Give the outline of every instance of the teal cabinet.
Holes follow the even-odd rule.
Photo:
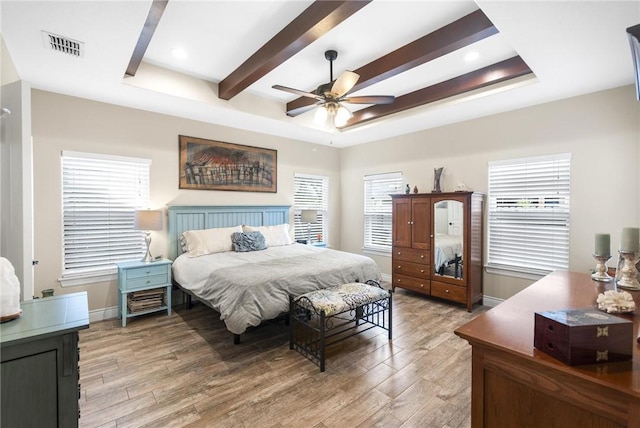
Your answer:
[[[34,300],[21,303],[22,315],[17,319],[0,324],[1,385],[0,398],[0,427],[78,427],[80,389],[78,364],[79,358],[78,331],[89,327],[88,305],[86,292],[81,292]]]
[[[118,286],[119,290],[118,307],[119,313],[122,319],[122,326],[125,327],[128,318],[159,311],[167,311],[167,315],[171,315],[171,260],[164,259],[159,261],[149,262],[140,261],[122,262],[117,264],[118,268]],[[164,289],[164,295],[161,302],[147,306],[133,312],[129,310],[128,300],[129,294],[133,293],[133,296],[145,294],[143,292],[158,289]]]

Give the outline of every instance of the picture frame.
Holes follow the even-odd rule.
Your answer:
[[[179,189],[186,189],[277,193],[277,150],[237,144],[180,135],[179,140]]]

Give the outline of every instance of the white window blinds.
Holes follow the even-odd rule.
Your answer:
[[[489,171],[488,266],[496,268],[530,274],[543,275],[554,270],[567,270],[569,266],[570,187],[570,153],[557,155],[493,162],[489,162]]]
[[[149,178],[150,160],[144,159],[109,156],[65,151],[62,155],[63,260],[63,278],[97,275],[114,268],[114,263],[124,260],[134,260],[142,257],[146,248],[142,231],[134,230],[134,214],[136,209],[147,208],[149,201]]]
[[[328,223],[327,215],[328,205],[328,193],[329,181],[328,177],[304,174],[295,174],[294,179],[294,219],[295,239],[302,241],[311,241],[308,243],[323,242],[327,243]],[[301,214],[302,210],[317,210],[316,223],[307,223],[302,221]]]
[[[391,253],[392,243],[392,202],[390,194],[402,193],[402,173],[398,172],[364,176],[364,249],[369,250],[387,252]]]

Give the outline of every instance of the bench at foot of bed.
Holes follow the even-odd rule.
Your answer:
[[[321,372],[325,372],[325,351],[326,347],[375,327],[379,327],[388,331],[388,339],[392,340],[392,297],[391,292],[383,289],[378,282],[369,280],[365,283],[351,283],[314,291],[295,297],[290,295],[290,349],[294,349],[319,366]]]

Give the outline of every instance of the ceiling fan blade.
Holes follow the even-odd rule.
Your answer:
[[[355,104],[392,104],[395,100],[395,96],[377,96],[373,95],[371,96],[363,96],[347,97],[340,100],[342,102],[350,103]]]
[[[318,95],[300,90],[283,86],[281,85],[273,85],[272,88],[275,89],[280,90],[298,95],[311,98],[322,101],[324,100],[324,98]]]
[[[352,89],[358,80],[360,76],[356,73],[351,71],[344,71],[338,78],[334,83],[331,89],[331,96],[335,98],[339,98],[343,96]]]

